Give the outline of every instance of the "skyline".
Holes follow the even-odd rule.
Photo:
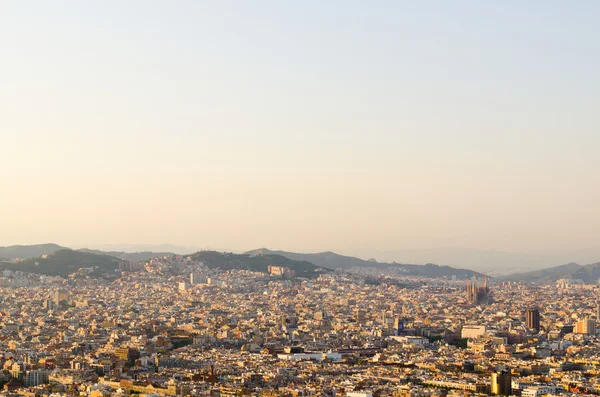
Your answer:
[[[581,250],[563,253],[551,252],[511,252],[495,250],[484,250],[450,247],[431,249],[419,249],[378,251],[370,250],[344,249],[334,252],[330,250],[318,252],[302,251],[293,252],[289,250],[272,247],[256,247],[252,249],[233,249],[229,247],[199,246],[183,246],[171,244],[103,244],[99,243],[79,245],[48,243],[41,244],[55,244],[64,248],[76,250],[86,249],[130,253],[151,252],[158,253],[167,252],[182,255],[187,255],[202,251],[211,251],[240,254],[262,249],[285,252],[302,255],[316,255],[332,253],[343,256],[365,260],[374,260],[380,263],[389,263],[421,265],[432,264],[457,268],[462,268],[484,273],[489,275],[502,277],[507,275],[542,269],[548,269],[567,264],[591,265],[598,264],[598,249]],[[39,246],[40,244],[16,244],[11,247],[26,247]],[[0,249],[9,247],[0,246]]]
[[[222,2],[215,4],[143,2],[85,4],[66,1],[62,7],[44,2],[0,4],[0,43],[5,53],[0,68],[1,148],[0,245],[52,242],[75,246],[141,243],[217,247],[241,251],[262,247],[304,252],[332,251],[391,261],[383,252],[466,248],[547,255],[557,259],[585,249],[600,258],[596,235],[600,222],[600,165],[595,159],[600,121],[596,110],[600,60],[594,16],[600,11],[600,3],[582,1],[572,8],[559,2],[447,3],[382,2],[380,8],[354,2],[283,4],[268,1],[257,5]]]

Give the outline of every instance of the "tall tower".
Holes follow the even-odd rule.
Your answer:
[[[394,321],[394,329],[396,334],[399,335],[403,335],[404,333],[404,319],[400,317],[396,317]]]
[[[538,333],[540,329],[540,316],[539,311],[536,307],[532,309],[528,309],[526,313],[526,325],[528,329],[532,330],[536,333]]]
[[[512,394],[512,383],[511,374],[509,370],[505,369],[499,372],[493,372],[491,376],[491,395],[503,395],[508,396]]]

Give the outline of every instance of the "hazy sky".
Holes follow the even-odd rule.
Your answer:
[[[345,252],[456,247],[518,251],[561,251],[599,247],[600,227],[600,1],[446,1],[38,1],[0,0],[0,245],[55,242],[67,245],[138,243],[163,243],[243,249],[262,247],[303,251],[340,250]]]

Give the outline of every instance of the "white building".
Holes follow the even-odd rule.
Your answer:
[[[539,397],[550,394],[555,392],[555,388],[547,386],[531,386],[526,388],[521,392],[521,396],[524,397]]]
[[[318,361],[322,361],[325,359],[332,361],[340,361],[342,358],[342,354],[335,352],[322,353],[318,352],[312,352],[310,353],[298,353],[278,354],[278,358],[284,360],[296,361],[309,359]]]
[[[466,339],[475,339],[485,334],[486,330],[486,326],[484,325],[464,325],[461,331],[461,338]]]
[[[428,339],[424,337],[414,336],[391,336],[390,338],[398,342],[402,343],[406,343],[414,345],[422,345],[420,346],[426,345],[430,342],[429,341]]]

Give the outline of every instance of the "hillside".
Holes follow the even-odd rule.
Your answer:
[[[268,266],[272,265],[289,267],[291,269],[295,270],[297,276],[306,277],[311,277],[316,275],[321,271],[328,271],[307,261],[302,261],[290,259],[280,255],[273,255],[269,254],[263,255],[256,255],[224,253],[213,251],[201,251],[194,254],[189,255],[192,259],[203,262],[209,268],[232,269],[243,269],[262,272],[268,272]]]
[[[120,259],[106,255],[100,255],[67,249],[61,249],[45,257],[40,257],[33,259],[29,259],[14,263],[0,263],[0,269],[20,270],[25,272],[65,277],[81,268],[85,268],[94,267],[94,275],[111,274],[119,267]]]
[[[105,251],[95,250],[84,248],[79,250],[81,252],[90,253],[100,255],[106,255],[121,259],[127,260],[133,262],[144,262],[150,259],[154,258],[168,256],[172,256],[176,254],[169,252],[152,252],[148,251],[140,252],[135,252],[131,253],[120,251]]]
[[[59,250],[67,248],[54,244],[40,244],[36,245],[16,245],[4,247],[0,247],[0,258],[13,259],[19,258],[21,259],[36,258],[45,255],[51,254]]]
[[[346,269],[354,267],[381,268],[396,268],[407,275],[434,278],[439,278],[456,276],[462,278],[476,276],[481,276],[481,274],[472,270],[455,268],[448,266],[441,266],[432,264],[420,265],[391,263],[377,262],[373,260],[365,260],[354,257],[340,255],[332,252],[314,253],[305,254],[282,251],[273,251],[264,248],[245,252],[249,255],[279,255],[291,259],[301,261],[307,261],[326,268],[331,269],[341,268]]]
[[[503,278],[503,280],[510,281],[536,282],[539,283],[549,283],[556,282],[557,280],[566,278],[583,280],[585,283],[592,284],[597,283],[600,276],[600,263],[589,264],[584,266],[574,263],[569,263],[569,264],[548,268],[530,272],[512,274]]]

